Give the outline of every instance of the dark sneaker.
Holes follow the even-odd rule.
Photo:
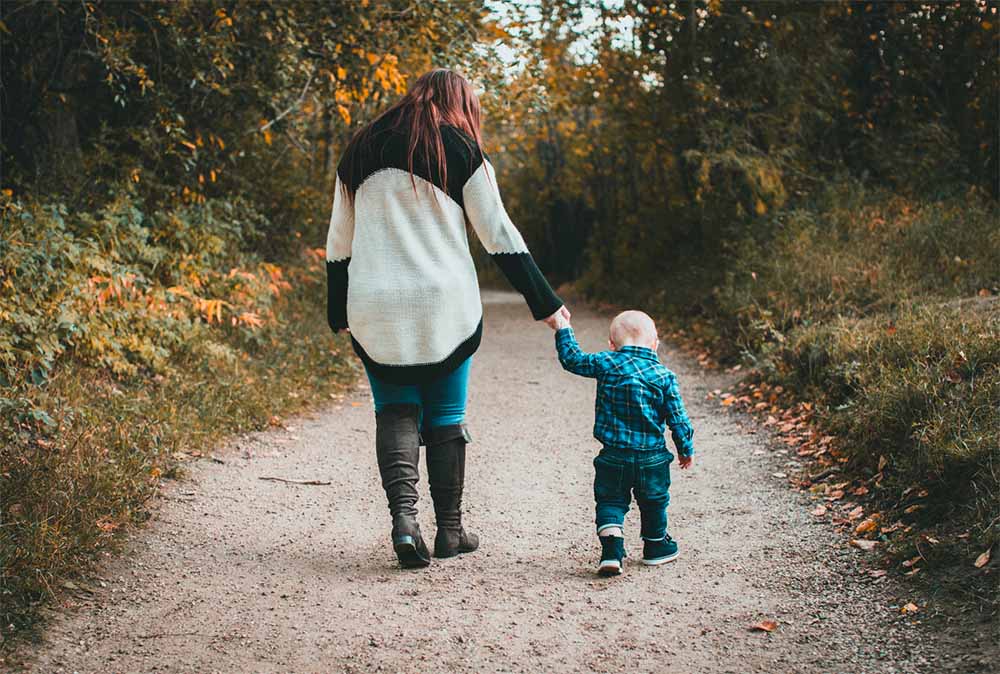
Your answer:
[[[668,535],[664,539],[655,541],[645,541],[642,563],[646,565],[658,565],[673,561],[679,556],[679,551],[677,543]]]
[[[616,536],[599,536],[602,548],[602,554],[598,570],[598,574],[605,577],[621,575],[623,571],[623,560],[626,555],[624,547],[624,538]]]

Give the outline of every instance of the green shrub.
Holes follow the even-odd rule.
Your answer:
[[[179,459],[205,448],[225,434],[263,428],[278,414],[294,411],[340,387],[352,374],[344,338],[331,338],[324,315],[323,254],[311,249],[280,267],[246,251],[258,224],[252,211],[238,203],[212,202],[146,215],[136,199],[125,194],[97,214],[70,214],[64,206],[27,203],[5,203],[0,240],[0,444],[0,620],[19,629],[33,622],[37,606],[57,591],[60,581],[85,569],[95,553],[114,545],[116,533],[147,517],[145,504],[163,477],[175,474]]]

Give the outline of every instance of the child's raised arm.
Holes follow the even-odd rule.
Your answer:
[[[590,354],[582,351],[577,343],[572,327],[566,327],[558,330],[555,334],[556,347],[560,363],[565,370],[578,375],[595,378],[604,371],[607,361],[607,356],[603,353]]]
[[[694,452],[693,441],[693,430],[682,400],[675,376],[671,372],[665,383],[663,403],[663,413],[666,423],[670,429],[673,441],[681,460],[681,467],[686,469]]]

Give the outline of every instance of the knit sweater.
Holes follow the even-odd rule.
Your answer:
[[[441,126],[447,166],[446,186],[434,164],[415,156],[412,176],[407,167],[407,137],[383,124],[374,129],[363,152],[339,165],[327,242],[328,321],[334,331],[350,327],[354,349],[369,370],[384,381],[400,384],[422,383],[449,373],[477,350],[482,336],[482,309],[477,276],[469,248],[466,221],[511,284],[524,296],[535,320],[552,315],[562,304],[538,269],[523,240],[504,208],[491,164],[476,143],[454,127]],[[347,183],[354,189],[353,204],[342,188]]]

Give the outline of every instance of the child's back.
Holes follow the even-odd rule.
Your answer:
[[[634,492],[640,510],[645,544],[643,561],[647,564],[660,564],[677,558],[677,546],[667,532],[666,508],[669,501],[669,465],[674,457],[667,449],[664,434],[668,425],[683,469],[691,465],[693,431],[685,411],[674,374],[660,363],[656,352],[658,341],[653,321],[643,312],[629,311],[617,316],[611,326],[610,351],[591,354],[581,352],[569,323],[560,324],[556,333],[556,345],[560,362],[565,369],[576,374],[597,379],[594,436],[605,446],[594,461],[595,475],[596,526],[603,547],[599,572],[606,576],[621,573],[624,552],[622,528]]]

